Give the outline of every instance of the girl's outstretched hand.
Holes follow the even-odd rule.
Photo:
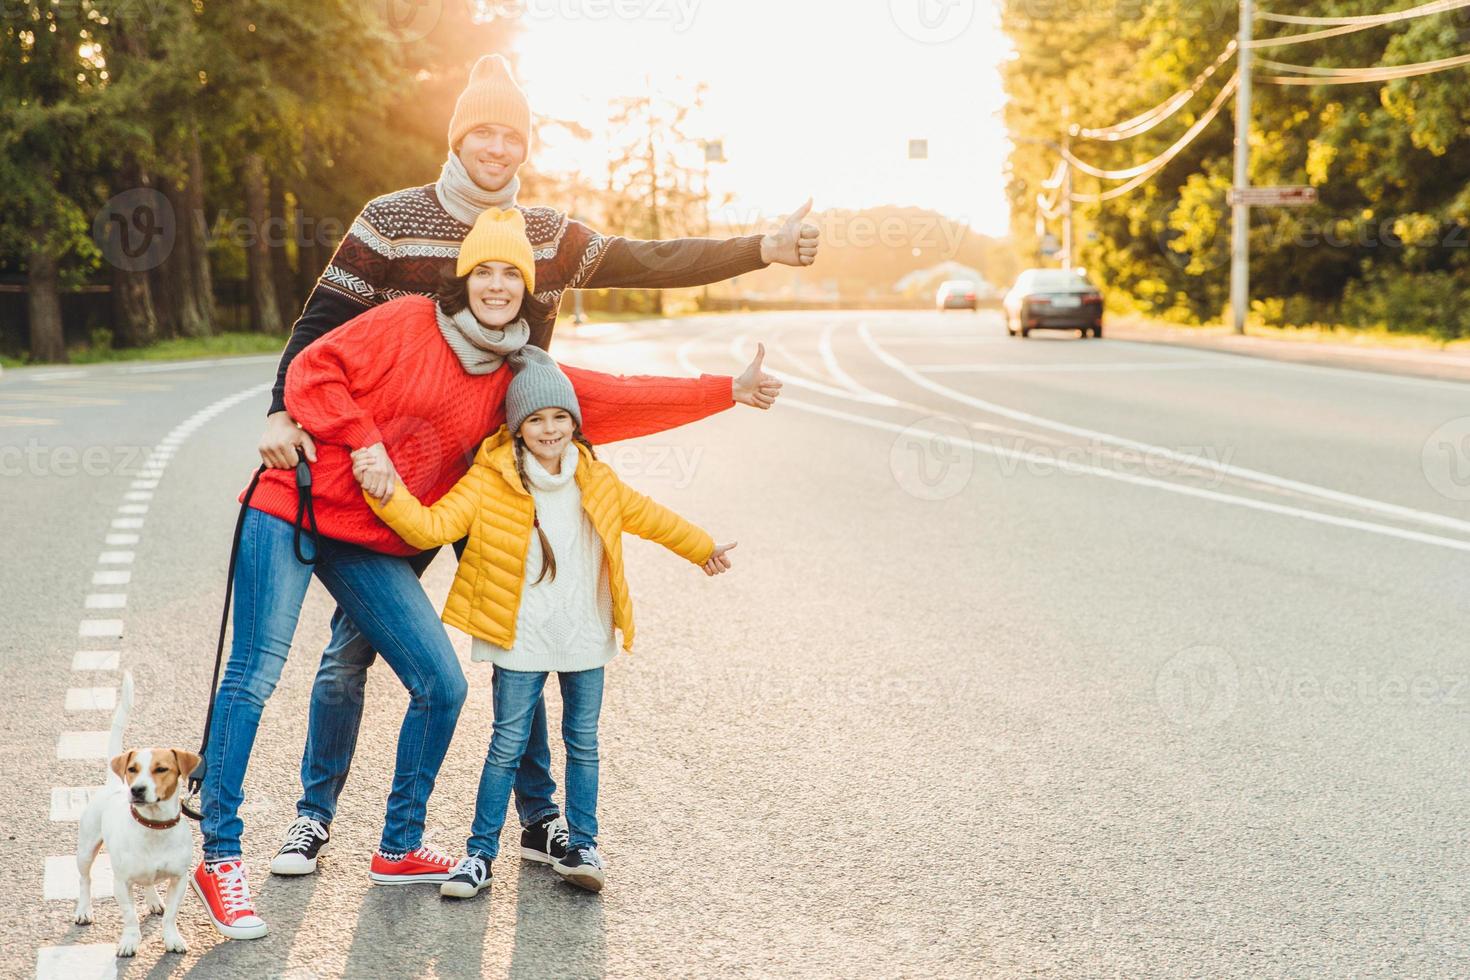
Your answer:
[[[386,505],[392,497],[398,478],[394,468],[383,444],[379,443],[354,451],[351,455],[353,462],[353,475],[365,492],[378,500],[380,504]]]
[[[732,566],[727,553],[735,548],[738,542],[733,542],[726,545],[718,545],[708,560],[701,566],[707,576],[714,576],[729,570]]]

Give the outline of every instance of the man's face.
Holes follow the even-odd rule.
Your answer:
[[[509,183],[526,157],[527,150],[525,140],[512,128],[498,124],[486,124],[469,131],[462,140],[457,152],[461,161],[474,183],[486,191],[499,191]]]

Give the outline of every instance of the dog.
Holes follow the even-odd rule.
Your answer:
[[[92,923],[91,868],[104,844],[111,857],[115,897],[122,914],[124,928],[116,950],[119,957],[133,957],[142,941],[132,888],[142,887],[149,912],[163,915],[163,940],[168,952],[185,953],[189,947],[177,927],[177,912],[186,890],[193,861],[193,833],[181,810],[188,778],[200,762],[198,754],[181,749],[157,748],[123,750],[123,735],[133,702],[133,680],[130,672],[124,672],[118,705],[114,713],[109,742],[110,768],[112,775],[81,815],[77,854],[79,889],[74,921],[81,926]],[[160,897],[157,884],[168,881],[167,896]]]

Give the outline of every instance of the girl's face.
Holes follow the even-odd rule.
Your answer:
[[[564,409],[552,407],[532,413],[524,420],[518,434],[528,449],[544,464],[559,460],[573,436],[575,425],[572,415]]]
[[[466,285],[470,311],[477,321],[488,327],[503,327],[517,318],[525,293],[525,282],[519,270],[511,264],[497,261],[489,261],[476,266],[469,274]]]

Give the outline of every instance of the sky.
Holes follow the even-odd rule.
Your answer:
[[[707,83],[706,105],[689,129],[704,138],[723,140],[727,162],[711,166],[711,191],[736,195],[730,216],[779,218],[811,195],[818,210],[891,204],[929,207],[993,236],[1006,234],[1008,221],[1002,170],[1008,147],[999,117],[1003,99],[997,68],[1009,51],[992,0],[497,0],[504,14],[522,19],[516,42],[521,83],[538,115],[579,120],[598,136],[583,146],[552,131],[534,151],[532,166],[580,171],[599,180],[605,175],[608,98],[683,81]],[[908,140],[928,139],[928,160],[908,160]]]

